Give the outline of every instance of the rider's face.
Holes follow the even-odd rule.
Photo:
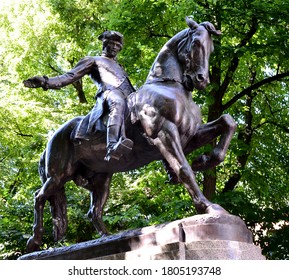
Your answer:
[[[116,57],[116,56],[121,49],[122,49],[122,45],[121,43],[117,41],[109,40],[105,48],[105,52],[107,56],[112,57]]]

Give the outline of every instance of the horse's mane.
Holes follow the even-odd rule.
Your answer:
[[[190,28],[186,28],[178,33],[165,43],[156,58],[152,66],[147,79],[147,82],[151,82],[169,80],[174,80],[179,82],[182,80],[181,76],[183,75],[179,72],[183,72],[182,65],[184,64],[187,51],[191,43],[192,34],[192,30]]]
[[[185,62],[187,53],[189,53],[189,51],[191,47],[192,42],[192,38],[193,30],[189,28],[188,28],[184,30],[183,38],[180,41],[177,46],[177,53],[178,57],[181,62]]]

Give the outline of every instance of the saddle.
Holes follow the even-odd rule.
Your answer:
[[[108,114],[105,116],[96,120],[95,125],[94,131],[89,132],[88,130],[89,126],[90,113],[84,117],[83,118],[74,128],[71,133],[70,138],[73,142],[73,143],[77,145],[78,144],[83,140],[90,141],[100,138],[100,134],[96,132],[101,132],[106,133],[107,128],[106,123],[108,116]]]

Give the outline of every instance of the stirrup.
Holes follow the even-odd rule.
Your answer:
[[[126,154],[131,151],[134,143],[133,142],[133,141],[127,138],[120,138],[120,139],[112,148],[108,148],[107,154],[106,155],[104,159],[105,161],[109,161],[112,158],[118,160],[124,155],[122,154]]]

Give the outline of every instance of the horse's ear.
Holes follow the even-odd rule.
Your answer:
[[[188,26],[192,29],[194,29],[198,28],[199,24],[189,17],[186,17],[186,22]]]
[[[216,30],[215,26],[212,23],[208,22],[204,22],[199,25],[201,25],[205,27],[210,34],[219,35],[221,35],[222,34],[220,30]]]

